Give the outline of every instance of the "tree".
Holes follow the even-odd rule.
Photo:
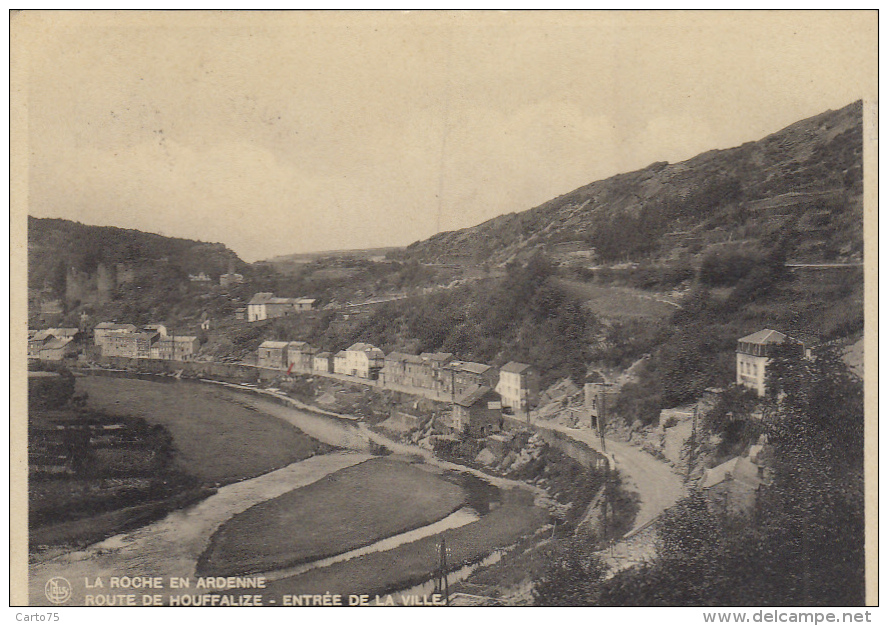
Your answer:
[[[594,551],[594,544],[577,538],[559,540],[551,562],[542,578],[535,583],[533,590],[534,604],[538,606],[589,606],[598,604],[599,586],[607,571],[606,566]]]
[[[771,479],[760,490],[755,508],[749,517],[716,516],[697,492],[663,515],[658,529],[660,540],[657,558],[649,565],[618,574],[600,585],[599,601],[603,604],[666,605],[860,605],[864,602],[863,398],[861,381],[851,374],[834,350],[825,350],[812,359],[801,358],[798,346],[789,342],[774,349],[768,373],[769,396],[765,399],[765,425],[772,448]]]

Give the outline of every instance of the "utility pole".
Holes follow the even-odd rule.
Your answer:
[[[698,405],[695,404],[693,413],[692,424],[692,431],[690,439],[690,446],[688,454],[686,481],[689,481],[692,472],[695,459],[696,447],[696,437],[698,413]]]
[[[436,594],[443,595],[445,605],[449,605],[449,584],[447,578],[448,571],[447,567],[446,548],[445,537],[442,535],[439,547],[438,563],[435,581],[434,591]]]
[[[604,389],[603,387],[599,394],[598,420],[597,421],[600,444],[603,452],[607,453],[604,435],[604,431],[606,412],[606,397]]]

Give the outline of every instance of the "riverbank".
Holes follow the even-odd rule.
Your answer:
[[[467,497],[459,486],[410,464],[388,458],[376,458],[327,476],[310,485],[256,505],[225,522],[213,536],[208,547],[199,560],[196,571],[199,576],[231,576],[252,574],[289,567],[329,557],[375,543],[385,538],[425,526],[444,518],[466,504]]]
[[[480,471],[437,459],[427,450],[394,441],[355,421],[297,409],[280,398],[268,398],[257,392],[214,386],[214,400],[233,405],[250,414],[264,414],[288,422],[306,436],[351,452],[335,452],[298,461],[284,468],[222,487],[217,494],[194,506],[172,513],[160,521],[91,546],[86,549],[31,565],[32,602],[41,603],[42,583],[56,574],[78,582],[90,576],[134,575],[159,576],[193,576],[197,570],[197,561],[207,548],[210,536],[227,520],[253,506],[317,481],[327,475],[371,458],[371,451],[384,447],[428,472],[439,473],[458,472],[478,503],[487,502],[489,513],[477,520],[444,531],[456,545],[461,545],[458,562],[478,560],[547,523],[548,512],[536,503],[545,501],[545,491],[517,481],[490,476]],[[386,585],[401,587],[427,579],[435,569],[435,562],[427,557],[430,548],[434,553],[435,537],[427,536],[392,549],[364,555],[326,567],[314,569],[309,575],[327,581],[333,577],[339,579],[339,588],[352,587],[376,589],[381,572],[387,572]],[[492,504],[481,482],[504,492],[501,502]],[[294,480],[288,473],[300,473],[319,464],[325,469]],[[153,384],[185,389],[191,394],[198,383]],[[326,467],[327,462],[348,457],[341,467]],[[84,597],[85,589],[75,589],[74,604]],[[273,583],[288,589],[293,581],[282,579]],[[234,497],[241,489],[252,495]],[[238,430],[234,428],[225,434],[230,437]],[[233,497],[235,505],[223,504]]]

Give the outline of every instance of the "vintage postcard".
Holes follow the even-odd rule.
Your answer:
[[[72,607],[558,606],[695,608],[704,621],[871,621],[877,602],[877,233],[877,12],[871,11],[250,12],[22,11],[11,13],[11,605],[40,607],[33,620]],[[739,613],[704,612],[713,607],[740,607]]]

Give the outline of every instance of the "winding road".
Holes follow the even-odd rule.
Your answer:
[[[551,429],[556,430],[601,452],[605,452],[611,455],[620,474],[625,488],[638,494],[639,498],[639,508],[634,525],[629,534],[634,533],[656,518],[666,509],[670,507],[687,493],[681,478],[668,464],[625,442],[605,439],[606,450],[602,450],[598,435],[592,430],[571,428],[556,424],[540,424]]]

